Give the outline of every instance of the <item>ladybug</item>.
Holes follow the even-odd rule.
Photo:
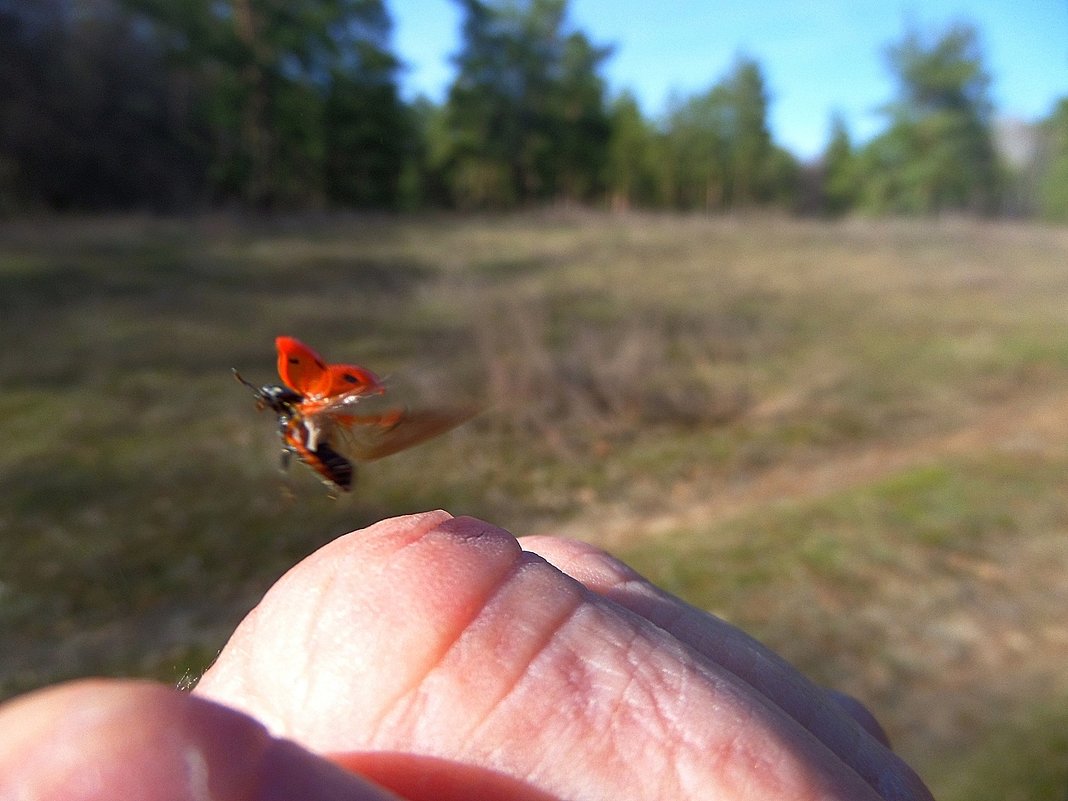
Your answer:
[[[386,386],[373,372],[356,364],[329,364],[315,351],[294,337],[280,336],[275,339],[278,373],[283,385],[254,386],[233,369],[234,378],[253,391],[259,409],[269,409],[277,415],[283,447],[283,468],[293,455],[317,472],[327,485],[348,492],[355,482],[356,462],[378,459],[411,447],[451,429],[474,415],[470,409],[416,410],[389,405]]]

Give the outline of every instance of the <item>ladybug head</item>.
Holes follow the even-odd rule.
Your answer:
[[[303,400],[303,396],[288,387],[273,385],[265,385],[258,387],[243,378],[237,370],[232,369],[236,380],[251,390],[256,398],[258,409],[269,408],[277,414],[282,415],[292,415],[294,406]]]

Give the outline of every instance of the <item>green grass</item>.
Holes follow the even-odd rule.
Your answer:
[[[0,229],[0,404],[5,436],[0,463],[0,697],[68,677],[90,674],[146,675],[177,683],[203,670],[241,616],[288,565],[340,533],[389,515],[437,506],[487,517],[516,531],[576,531],[615,550],[671,590],[746,627],[818,679],[854,693],[872,705],[899,747],[945,799],[1060,798],[1068,759],[1064,736],[1068,578],[1068,236],[1062,229],[972,222],[842,222],[546,213],[483,218],[314,217],[276,220],[115,218],[5,223]],[[301,337],[333,360],[362,362],[424,400],[482,403],[487,412],[448,436],[366,467],[354,494],[334,500],[302,466],[280,476],[274,423],[228,373],[233,366],[254,382],[274,381],[272,338],[282,332]]]
[[[1002,799],[1006,801],[1063,801],[1068,782],[1068,698],[1061,696],[1026,708],[1009,711],[1009,717],[993,727],[984,726],[978,745],[957,761],[932,767],[932,781],[941,788],[941,798]]]

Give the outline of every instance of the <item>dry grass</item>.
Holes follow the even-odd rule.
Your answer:
[[[871,702],[900,748],[945,799],[1060,798],[1068,764],[1068,623],[1068,233],[1063,229],[966,221],[822,223],[756,218],[609,217],[576,213],[473,219],[330,218],[271,221],[114,219],[6,224],[0,232],[0,375],[6,442],[0,457],[0,695],[85,673],[144,674],[174,681],[206,664],[236,620],[287,565],[332,536],[385,515],[434,506],[486,516],[520,533],[551,530],[602,542],[684,597],[740,623],[818,678]],[[366,468],[354,496],[330,500],[306,470],[278,478],[272,425],[228,377],[233,365],[255,381],[272,378],[271,337],[297,334],[337,360],[362,361],[417,397],[483,402],[488,412],[450,436]]]

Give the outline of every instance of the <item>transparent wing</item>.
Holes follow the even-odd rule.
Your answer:
[[[364,461],[382,458],[414,446],[446,432],[468,420],[477,413],[477,409],[467,407],[415,409],[391,406],[383,399],[357,395],[348,398],[342,397],[334,400],[313,411],[304,410],[304,419],[309,426],[318,432],[318,439],[346,458]]]

